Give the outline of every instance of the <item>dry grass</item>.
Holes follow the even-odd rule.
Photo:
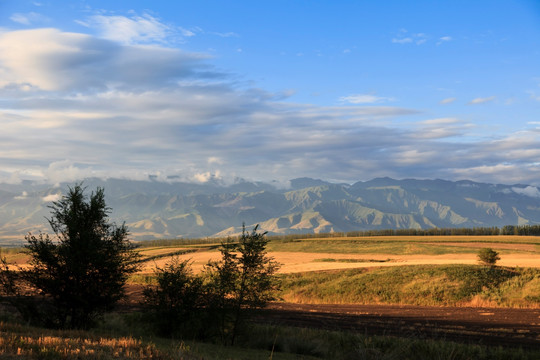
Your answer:
[[[170,359],[169,355],[160,351],[152,344],[147,344],[139,340],[128,337],[113,338],[93,337],[86,333],[74,331],[46,331],[15,324],[0,322],[0,357],[5,358],[30,359],[135,359]]]

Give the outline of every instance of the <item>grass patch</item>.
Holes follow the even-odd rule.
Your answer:
[[[460,306],[471,302],[475,297],[498,306],[515,307],[536,307],[540,305],[538,294],[540,289],[540,269],[517,269],[471,265],[448,265],[442,266],[426,265],[406,266],[299,273],[282,275],[282,298],[287,301],[303,303],[348,303],[367,304],[371,303],[402,304],[433,306]]]

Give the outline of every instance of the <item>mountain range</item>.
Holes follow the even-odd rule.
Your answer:
[[[468,181],[426,180],[380,178],[352,184],[342,184],[307,178],[294,179],[286,189],[271,183],[240,181],[227,186],[214,182],[199,184],[151,180],[145,181],[114,179],[105,180],[93,178],[83,181],[88,193],[100,186],[104,188],[107,203],[111,210],[110,219],[117,223],[126,223],[134,240],[143,240],[165,238],[192,238],[222,236],[237,234],[244,222],[248,229],[257,224],[270,234],[338,232],[377,229],[483,227],[536,224],[540,223],[540,190],[534,186],[520,184],[512,185],[491,184]],[[0,245],[21,245],[26,233],[50,232],[47,218],[50,213],[49,205],[61,196],[71,184],[49,185],[28,181],[17,184],[0,184]]]

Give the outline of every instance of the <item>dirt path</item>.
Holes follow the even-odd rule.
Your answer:
[[[315,305],[284,303],[273,303],[256,317],[256,321],[260,322],[314,328],[355,331],[371,335],[389,335],[406,337],[443,339],[478,344],[520,346],[540,349],[540,309],[475,308],[431,307],[387,305],[347,305],[319,304]]]

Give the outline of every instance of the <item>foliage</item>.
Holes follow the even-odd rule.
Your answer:
[[[19,269],[22,284],[14,285],[12,289],[4,285],[4,290],[20,297],[20,288],[26,285],[37,291],[42,298],[37,302],[49,304],[50,309],[43,311],[36,308],[37,315],[48,325],[61,327],[82,328],[90,326],[95,318],[103,312],[111,309],[124,294],[123,287],[129,275],[136,271],[138,255],[132,251],[132,246],[127,239],[128,231],[124,224],[118,227],[108,222],[108,214],[111,210],[106,206],[103,189],[99,188],[87,198],[81,185],[77,184],[60,200],[51,205],[51,217],[48,221],[55,235],[52,239],[48,234],[41,233],[37,236],[30,234],[26,236],[26,249],[31,258],[29,269]],[[2,278],[15,280],[5,265]]]
[[[222,243],[220,250],[222,256],[221,261],[209,262],[206,269],[209,279],[209,285],[214,290],[212,306],[219,320],[219,328],[223,342],[229,342],[233,344],[244,319],[246,310],[262,307],[269,301],[274,300],[278,284],[274,275],[280,266],[272,258],[267,256],[266,247],[268,241],[265,237],[266,233],[257,233],[257,225],[249,234],[245,229],[244,225],[242,234],[237,244],[230,241]]]
[[[170,335],[183,332],[187,329],[193,334],[202,329],[202,325],[205,321],[206,290],[203,285],[203,281],[202,277],[193,275],[188,260],[182,262],[176,257],[162,268],[156,268],[155,273],[156,286],[147,286],[144,291],[145,304],[150,308],[149,316],[153,321],[162,335]]]
[[[158,268],[155,274],[156,282],[145,289],[144,294],[146,303],[152,311],[152,317],[162,333],[169,334],[176,332],[183,333],[187,328],[193,336],[207,336],[217,334],[223,342],[233,344],[244,319],[246,310],[262,307],[269,301],[274,299],[277,283],[275,275],[279,265],[268,257],[266,251],[267,240],[264,233],[258,233],[256,226],[251,233],[247,233],[244,228],[238,243],[229,239],[220,246],[221,260],[208,263],[203,274],[199,276],[192,274],[188,261],[180,261],[176,258],[162,268]]]
[[[500,260],[499,253],[490,248],[484,248],[479,251],[477,256],[480,262],[486,265],[493,266],[495,265],[498,260]]]

